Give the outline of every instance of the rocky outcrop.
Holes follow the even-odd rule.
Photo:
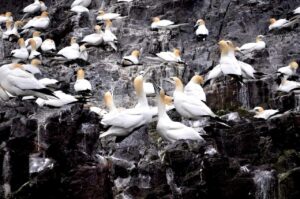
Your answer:
[[[278,18],[286,17],[288,12],[300,5],[300,1],[246,0],[203,0],[199,1],[187,0],[137,0],[131,3],[116,3],[116,0],[94,0],[90,8],[94,12],[101,6],[110,11],[115,11],[128,18],[113,22],[114,31],[120,40],[117,53],[108,47],[89,47],[90,65],[84,66],[87,77],[95,89],[91,103],[103,107],[102,97],[104,92],[114,88],[114,97],[118,106],[131,107],[136,101],[132,85],[132,78],[141,70],[150,70],[147,78],[161,83],[169,95],[174,87],[161,79],[176,75],[181,76],[185,84],[195,72],[203,74],[218,63],[219,55],[217,43],[222,38],[229,39],[238,45],[252,41],[259,34],[264,34],[267,47],[264,51],[245,56],[239,56],[241,60],[253,65],[256,70],[269,74],[265,79],[249,81],[243,86],[229,80],[218,82],[215,86],[206,88],[209,106],[217,113],[229,121],[232,128],[226,129],[217,124],[206,125],[204,138],[208,142],[204,145],[189,141],[179,141],[171,144],[161,140],[155,130],[155,122],[146,127],[141,127],[123,140],[112,138],[98,139],[99,133],[104,130],[97,115],[89,112],[84,104],[76,104],[57,109],[44,107],[40,108],[33,102],[14,99],[0,104],[0,144],[1,179],[0,198],[80,198],[84,199],[119,198],[218,198],[239,199],[244,198],[283,199],[300,198],[299,187],[300,146],[299,133],[300,120],[299,107],[299,93],[282,95],[275,92],[276,85],[273,74],[278,67],[287,65],[290,60],[300,60],[299,49],[299,28],[268,32],[268,18],[272,16]],[[42,34],[46,38],[50,37],[54,39],[59,49],[68,44],[70,36],[77,36],[80,40],[83,36],[92,32],[95,21],[95,14],[77,16],[69,13],[70,0],[45,0],[51,17],[51,28]],[[73,64],[68,65],[50,64],[51,57],[43,56],[44,67],[41,69],[45,76],[55,78],[62,81],[58,88],[73,94],[74,70],[83,65]],[[246,110],[258,105],[288,110],[292,108],[291,113],[270,121],[255,120]],[[171,50],[175,47],[180,48],[183,52],[182,57],[187,63],[186,69],[179,65],[169,64],[165,65],[147,58],[162,50]],[[150,31],[149,26],[154,15],[180,23],[188,23],[187,26],[165,31]],[[117,64],[123,55],[129,54],[133,49],[140,49],[142,53],[141,58],[143,65],[124,68]],[[32,0],[19,1],[15,0],[8,1],[0,0],[0,13],[10,9],[17,18],[22,18],[21,9]],[[204,18],[210,34],[206,42],[198,42],[193,33],[193,25],[198,18]],[[8,54],[17,44],[6,41],[1,41],[0,57],[3,63],[9,62]],[[173,110],[170,114],[174,120],[182,120]],[[154,105],[156,98],[150,97],[149,102]],[[231,115],[224,115],[235,111],[233,120]]]

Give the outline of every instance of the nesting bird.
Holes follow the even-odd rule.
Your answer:
[[[277,73],[281,74],[279,75],[283,75],[289,77],[290,77],[296,74],[296,72],[298,68],[298,63],[294,61],[290,62],[288,66],[282,67],[277,70]]]
[[[6,12],[5,14],[1,14],[0,17],[0,24],[5,23],[8,21],[13,22],[13,20],[12,13],[10,12]]]
[[[140,51],[136,50],[133,50],[131,54],[132,55],[127,56],[124,56],[121,63],[124,66],[138,65],[139,63],[139,59]]]
[[[117,38],[114,33],[113,34],[111,30],[112,22],[110,20],[106,20],[106,25],[103,37],[103,41],[107,44],[109,44],[116,52],[117,50],[117,48],[116,43],[118,42]]]
[[[77,79],[74,85],[74,88],[77,93],[80,93],[85,95],[86,94],[90,94],[91,90],[92,92],[92,87],[90,82],[89,81],[85,79],[85,73],[83,69],[79,69],[77,72]]]
[[[36,29],[40,29],[44,30],[47,29],[50,23],[50,18],[48,16],[48,12],[44,11],[40,16],[35,17],[27,22],[23,28],[21,29],[28,29],[32,28]]]
[[[299,18],[295,18],[290,20],[284,19],[280,19],[276,20],[275,18],[271,18],[269,21],[270,23],[269,27],[269,31],[277,29],[288,28],[288,27],[292,27],[297,23],[298,19]]]
[[[255,118],[262,119],[266,120],[271,119],[271,118],[279,113],[279,110],[270,109],[266,110],[263,109],[265,108],[259,107],[255,107],[252,111],[256,113],[257,114],[253,117]]]
[[[34,13],[47,10],[47,8],[44,3],[45,2],[42,2],[38,0],[33,0],[35,1],[31,4],[25,7],[23,10],[24,13],[34,14]]]
[[[117,112],[109,113],[103,116],[103,119],[101,120],[101,124],[107,126],[111,126],[107,131],[100,135],[100,138],[110,135],[115,136],[126,136],[132,132],[133,130],[146,124],[151,121],[152,117],[152,114],[148,105],[146,95],[144,91],[143,84],[143,78],[140,74],[140,76],[136,77],[134,81],[134,86],[136,93],[138,97],[138,103],[134,108],[122,110],[123,111]]]
[[[51,39],[48,39],[44,40],[41,46],[41,50],[44,52],[52,52],[56,51],[56,47],[55,42]]]
[[[95,29],[95,33],[85,36],[81,42],[86,43],[88,45],[97,46],[103,43],[103,38],[104,34],[102,30],[101,31],[101,26],[97,25],[93,28]]]
[[[205,41],[206,38],[209,34],[209,32],[205,25],[205,21],[203,19],[199,19],[196,23],[195,27],[197,27],[197,29],[195,33],[198,39],[202,41]]]
[[[28,51],[25,45],[24,39],[22,38],[21,37],[18,41],[18,43],[20,47],[19,49],[12,50],[10,54],[11,56],[15,58],[15,62],[23,61],[28,59],[29,55]]]
[[[36,43],[34,39],[30,39],[29,41],[31,48],[31,52],[28,58],[31,60],[31,59],[38,58],[41,56],[41,53],[37,51],[37,48]]]
[[[200,141],[204,143],[205,142],[203,138],[199,135],[199,133],[192,128],[188,127],[181,123],[172,121],[166,112],[166,107],[165,94],[163,90],[161,90],[158,99],[158,119],[157,126],[156,128],[159,135],[164,139],[171,142],[175,142],[177,140],[183,139],[196,140]]]
[[[6,21],[6,30],[7,31],[3,32],[2,38],[5,39],[9,39],[9,40],[17,38],[17,39],[20,38],[19,31],[18,33],[18,28],[21,27],[22,23],[21,21],[17,21],[15,22],[13,28],[12,26],[12,22],[10,21]]]
[[[181,53],[180,50],[176,48],[172,51],[174,52],[166,51],[168,52],[161,52],[156,54],[158,57],[164,61],[171,62],[175,62],[182,63],[181,56],[180,57]]]
[[[14,96],[34,96],[46,99],[50,98],[54,96],[53,92],[49,90],[43,85],[30,73],[25,71],[21,64],[13,63],[11,64],[4,65],[0,67],[0,84],[3,89],[8,92]]]
[[[239,51],[245,54],[247,53],[251,53],[255,51],[259,51],[264,49],[266,46],[265,42],[262,39],[265,37],[262,35],[258,35],[256,38],[256,42],[254,43],[247,43],[238,48]]]
[[[41,107],[47,105],[45,106],[56,107],[60,107],[77,102],[78,102],[78,99],[75,97],[69,94],[67,94],[62,91],[54,91],[53,94],[55,97],[56,98],[45,99],[41,98],[37,98],[37,100],[35,102]]]
[[[41,36],[40,38],[41,32],[37,31],[34,31],[32,37],[32,38],[26,40],[25,42],[25,46],[26,46],[28,50],[31,50],[31,46],[29,41],[32,39],[34,40],[36,45],[36,49],[39,49],[41,46],[43,42]]]
[[[169,20],[162,20],[158,17],[154,17],[152,20],[153,22],[151,24],[151,29],[158,29],[167,28],[174,24],[175,23]]]
[[[277,91],[288,93],[295,90],[299,90],[300,88],[300,82],[292,81],[287,80],[288,77],[287,76],[283,76],[282,78],[281,76],[281,82],[278,88],[277,87]]]
[[[98,15],[96,19],[98,21],[102,21],[111,20],[120,19],[124,17],[121,17],[121,15],[117,13],[107,13],[102,10],[99,10]]]
[[[89,9],[83,6],[79,5],[73,7],[72,6],[71,11],[77,13],[78,14],[85,13],[89,13]]]
[[[79,58],[80,54],[79,49],[80,51],[79,47],[80,48],[77,42],[77,38],[73,37],[72,37],[70,42],[70,46],[65,47],[58,52],[57,55],[63,58],[63,59],[70,60],[74,60]]]

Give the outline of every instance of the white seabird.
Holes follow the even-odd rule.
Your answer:
[[[102,30],[101,31],[101,26],[97,25],[93,28],[95,29],[95,33],[85,36],[81,42],[83,42],[87,44],[88,45],[98,46],[99,45],[103,43],[103,38],[104,34]]]
[[[91,83],[87,80],[85,78],[85,73],[83,69],[79,69],[77,72],[77,79],[74,85],[74,87],[75,91],[79,93],[83,92],[86,93],[86,92],[90,93],[92,89]]]
[[[180,55],[181,54],[180,50],[175,48],[173,51],[174,52],[169,52],[171,51],[157,53],[156,55],[163,60],[169,62],[177,62],[181,63],[182,61]]]
[[[295,75],[298,68],[298,63],[294,61],[290,62],[288,66],[282,67],[277,70],[277,74],[278,73],[282,75],[284,75],[288,77]]]
[[[42,12],[41,16],[34,17],[34,18],[28,21],[22,29],[28,29],[32,28],[39,29],[43,29],[43,30],[47,29],[50,23],[50,18],[48,16],[48,12],[44,11],[45,12]]]
[[[198,39],[199,37],[199,39],[204,41],[209,34],[209,32],[205,25],[205,21],[203,19],[199,19],[196,23],[195,27],[197,27],[197,29],[195,33],[197,37]]]
[[[166,28],[174,24],[175,23],[169,20],[160,20],[160,18],[159,17],[155,17],[151,20],[153,21],[151,24],[151,29],[157,29]]]
[[[251,53],[251,52],[263,50],[266,46],[266,43],[261,39],[265,37],[262,35],[258,35],[256,38],[256,42],[254,43],[247,43],[238,48],[239,51],[245,54],[247,53]]]
[[[139,65],[137,64],[139,64],[139,59],[140,51],[136,50],[133,50],[131,54],[132,55],[127,56],[124,56],[121,62],[123,66]]]
[[[193,140],[197,140],[202,142],[205,143],[204,139],[201,137],[197,131],[190,127],[188,127],[181,123],[172,121],[168,115],[167,116],[165,105],[165,94],[163,90],[160,91],[160,95],[158,98],[158,119],[157,126],[156,128],[159,135],[164,139],[171,142],[175,142],[177,140],[184,139]]]
[[[41,46],[41,50],[44,52],[52,52],[56,51],[56,47],[55,42],[51,39],[48,39],[44,40]]]
[[[29,42],[31,38],[32,39],[35,41],[36,45],[36,49],[39,49],[41,46],[43,42],[41,36],[40,38],[41,32],[37,31],[34,31],[32,36],[33,37],[28,39],[25,41],[25,45],[29,51],[30,49],[31,51],[31,46]]]
[[[23,61],[28,59],[29,55],[28,50],[26,48],[25,43],[23,38],[20,38],[18,41],[18,43],[20,47],[19,49],[12,50],[10,55],[15,58],[17,59],[14,61],[18,62],[23,60]]]

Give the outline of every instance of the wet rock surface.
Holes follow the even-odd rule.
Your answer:
[[[120,141],[112,137],[98,140],[99,133],[104,130],[97,115],[88,111],[83,104],[75,104],[56,109],[44,107],[40,108],[33,102],[13,99],[8,102],[0,102],[0,198],[20,198],[24,199],[41,198],[77,198],[81,199],[121,198],[176,198],[239,199],[243,198],[282,199],[293,199],[300,198],[299,188],[300,146],[300,109],[299,94],[278,95],[275,91],[275,78],[271,75],[263,79],[248,82],[243,86],[229,80],[218,82],[215,86],[206,88],[208,105],[220,116],[235,111],[235,115],[225,116],[233,128],[226,129],[214,124],[205,127],[207,135],[203,136],[207,143],[203,145],[197,142],[179,141],[171,144],[161,140],[155,131],[155,123],[137,129],[129,136]],[[291,11],[300,5],[298,0],[279,1],[267,0],[163,0],[137,0],[131,3],[116,3],[116,0],[94,0],[89,8],[94,12],[89,15],[75,16],[68,11],[72,0],[44,0],[49,9],[51,21],[51,28],[43,33],[43,37],[54,39],[59,49],[67,45],[71,36],[76,36],[80,39],[92,32],[95,24],[95,13],[101,5],[108,11],[117,12],[128,18],[113,22],[114,31],[119,39],[119,49],[117,53],[106,47],[88,47],[90,65],[85,66],[86,78],[90,80],[94,88],[92,103],[103,108],[102,96],[105,91],[114,88],[114,96],[117,106],[130,107],[135,104],[136,98],[133,91],[132,80],[140,70],[151,69],[146,79],[151,79],[162,84],[168,94],[172,94],[173,87],[160,79],[176,75],[181,76],[185,84],[195,72],[203,74],[218,63],[219,55],[217,43],[222,38],[229,39],[238,45],[253,41],[258,34],[264,34],[267,45],[265,50],[246,56],[240,56],[240,59],[252,65],[256,70],[269,74],[275,73],[276,69],[286,65],[292,60],[300,60],[299,49],[300,26],[296,26],[293,30],[267,31],[269,17],[284,18]],[[51,65],[49,61],[51,57],[43,56],[44,65],[41,69],[46,77],[52,77],[64,82],[58,87],[69,93],[74,93],[75,70],[82,65]],[[180,48],[187,65],[184,71],[179,65],[156,63],[146,58],[162,50],[171,50],[175,47]],[[292,109],[291,114],[268,121],[256,120],[246,111],[258,105],[268,108]],[[151,17],[160,16],[178,23],[190,24],[177,29],[162,31],[150,31]],[[17,19],[22,17],[21,10],[31,0],[0,0],[0,12],[11,11]],[[124,68],[117,64],[124,55],[128,55],[133,49],[140,49],[142,65]],[[193,33],[194,22],[200,18],[204,18],[210,34],[206,42],[198,42]],[[32,158],[50,159],[53,166],[45,165],[43,170],[38,172],[30,172],[29,166]],[[7,57],[16,44],[1,40],[0,58],[4,62],[10,62]],[[181,120],[174,111],[170,114],[174,119]],[[155,97],[149,97],[149,102],[154,105]],[[211,148],[216,149],[216,153],[212,153]]]

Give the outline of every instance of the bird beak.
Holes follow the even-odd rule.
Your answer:
[[[194,26],[194,28],[198,27],[199,25],[197,22]]]
[[[255,113],[256,112],[253,108],[252,110],[247,111],[250,113]]]

